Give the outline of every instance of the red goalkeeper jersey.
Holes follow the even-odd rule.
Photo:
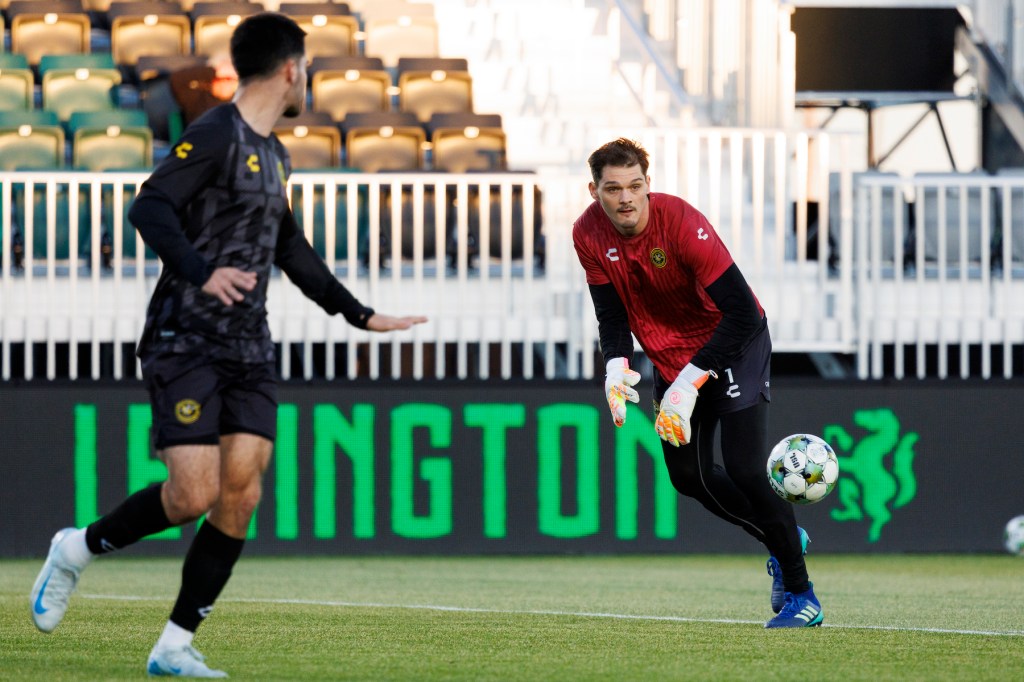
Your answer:
[[[589,285],[613,284],[627,311],[630,329],[663,378],[670,382],[711,337],[723,314],[704,290],[734,263],[730,253],[706,218],[692,206],[680,198],[663,193],[650,193],[648,223],[641,234],[630,238],[620,235],[605,214],[599,202],[594,201],[573,225],[573,241]]]

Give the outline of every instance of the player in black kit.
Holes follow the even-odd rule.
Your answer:
[[[231,57],[240,82],[234,102],[214,108],[195,121],[143,185],[128,217],[165,264],[150,303],[138,352],[152,403],[157,453],[168,467],[168,480],[132,494],[116,509],[83,529],[68,528],[58,532],[30,596],[33,619],[40,630],[50,633],[61,621],[82,570],[97,555],[125,547],[149,535],[206,516],[185,558],[179,595],[164,630],[148,658],[147,671],[151,675],[226,677],[226,673],[208,667],[192,645],[193,634],[212,608],[241,553],[250,518],[261,496],[261,477],[269,462],[276,430],[277,407],[274,346],[268,328],[265,305],[271,266],[276,265],[310,298],[330,314],[341,313],[350,324],[373,331],[403,330],[426,319],[383,315],[361,304],[334,276],[305,239],[289,208],[284,186],[290,171],[289,156],[271,129],[280,116],[301,113],[306,97],[305,33],[289,18],[272,12],[250,16],[237,27],[231,39]]]

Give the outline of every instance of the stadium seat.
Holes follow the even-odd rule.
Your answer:
[[[111,5],[111,52],[116,63],[121,66],[134,66],[140,56],[158,56],[188,54],[191,49],[191,25],[188,17],[173,5],[163,2],[119,3]],[[162,11],[160,5],[168,6]]]
[[[69,131],[72,136],[72,149],[73,167],[93,171],[140,169],[152,167],[153,158],[153,134],[149,127],[146,114],[140,110],[115,110],[107,112],[83,112],[72,114],[68,124]]]
[[[404,16],[420,18],[435,18],[435,13],[433,3],[427,2],[409,2],[409,0],[357,0],[351,4],[354,11],[359,14],[364,22],[373,20],[396,19]]]
[[[0,110],[23,109],[32,109],[34,104],[34,77],[24,56],[13,54],[0,54]]]
[[[65,157],[65,139],[64,132],[55,114],[48,111],[33,110],[29,111],[0,111],[0,169],[7,170],[42,169],[63,168]]]
[[[323,57],[315,60],[311,66],[312,76],[312,101],[314,110],[328,113],[336,122],[343,119],[350,113],[389,111],[390,107],[390,89],[392,85],[391,77],[379,59],[369,59],[362,57]]]
[[[337,126],[328,114],[321,112],[305,112],[297,117],[283,117],[275,123],[274,132],[287,149],[294,169],[336,168],[340,165],[341,147],[341,136]]]
[[[368,56],[379,57],[388,68],[397,67],[398,59],[402,57],[438,57],[439,30],[437,21],[431,17],[422,16],[418,17],[404,15],[399,17],[366,20],[365,25],[364,53]]]
[[[358,54],[356,35],[359,29],[358,20],[348,12],[348,5],[326,2],[284,3],[280,5],[279,11],[293,18],[306,33],[305,44],[307,57],[312,60],[318,57],[333,56],[350,56]]]
[[[29,69],[29,64],[26,57],[23,54],[0,52],[0,68],[23,69]]]
[[[200,55],[188,54],[178,55],[150,55],[140,56],[135,65],[135,77],[140,82],[157,78],[169,76],[173,71],[207,64],[208,59]]]
[[[334,2],[330,0],[300,0],[296,2],[287,0],[278,4],[275,11],[294,17],[297,14],[354,15],[348,2]],[[268,5],[264,3],[260,3],[267,9]]]
[[[109,35],[112,19],[110,15],[110,9],[114,0],[81,0],[83,8],[89,16],[93,31],[98,30]],[[155,1],[157,0],[131,0],[133,1],[144,2]],[[160,2],[168,6],[174,6],[169,2]]]
[[[341,122],[341,129],[344,135],[347,166],[365,172],[394,171],[413,171],[424,169],[424,145],[426,141],[426,133],[413,114],[399,112],[381,112],[377,113],[351,113]]]
[[[87,12],[82,0],[9,0],[7,3],[0,2],[4,14],[9,21],[20,14],[43,14],[50,12],[61,14],[75,14]]]
[[[434,58],[413,58],[403,57],[398,60],[397,68],[399,93],[398,100],[400,111],[413,113],[425,125],[434,113],[473,112],[472,79],[468,71],[468,65],[466,59]]]
[[[117,69],[112,57],[109,53],[92,53],[88,54],[43,55],[38,64],[38,70],[40,78],[47,72],[54,69],[72,70],[80,68],[93,69]]]
[[[260,12],[263,8],[259,5],[240,2],[197,2],[192,7],[191,14],[193,21],[194,54],[210,57],[229,52],[231,34],[244,17]]]
[[[473,171],[503,170],[505,166],[506,136],[502,129],[501,116],[496,114],[450,113],[433,114],[427,127],[432,145],[433,169],[459,173]]]
[[[42,99],[44,109],[55,111],[61,121],[67,121],[72,113],[83,111],[99,111],[117,108],[117,87],[121,81],[120,71],[113,69],[93,69],[85,67],[71,69],[49,69],[42,75]]]
[[[37,14],[23,13],[12,17],[10,31],[12,52],[24,54],[31,66],[37,65],[43,55],[90,53],[90,21],[85,13],[63,14],[51,12]]]

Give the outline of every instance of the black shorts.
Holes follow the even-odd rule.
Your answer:
[[[709,378],[699,390],[699,401],[704,409],[710,408],[714,414],[720,415],[735,412],[757,404],[760,398],[770,402],[770,362],[772,343],[766,322],[742,352],[729,366],[716,371],[718,378]],[[665,392],[671,384],[655,371],[655,414]]]
[[[144,379],[151,398],[156,449],[160,450],[170,446],[219,443],[220,436],[235,433],[251,433],[273,441],[276,435],[277,403],[277,385],[274,363],[249,364],[181,354],[158,354],[143,358],[142,365]]]

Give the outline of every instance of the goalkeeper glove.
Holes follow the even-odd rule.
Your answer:
[[[626,416],[626,400],[635,403],[639,403],[639,394],[632,388],[641,380],[641,375],[629,368],[628,359],[624,357],[618,357],[608,361],[606,367],[605,392],[614,423],[618,427],[623,426]]]
[[[663,440],[677,447],[690,442],[691,436],[691,425],[690,420],[698,394],[698,390],[710,376],[718,378],[713,372],[703,370],[691,364],[686,365],[665,393],[661,402],[655,424],[657,434]]]

